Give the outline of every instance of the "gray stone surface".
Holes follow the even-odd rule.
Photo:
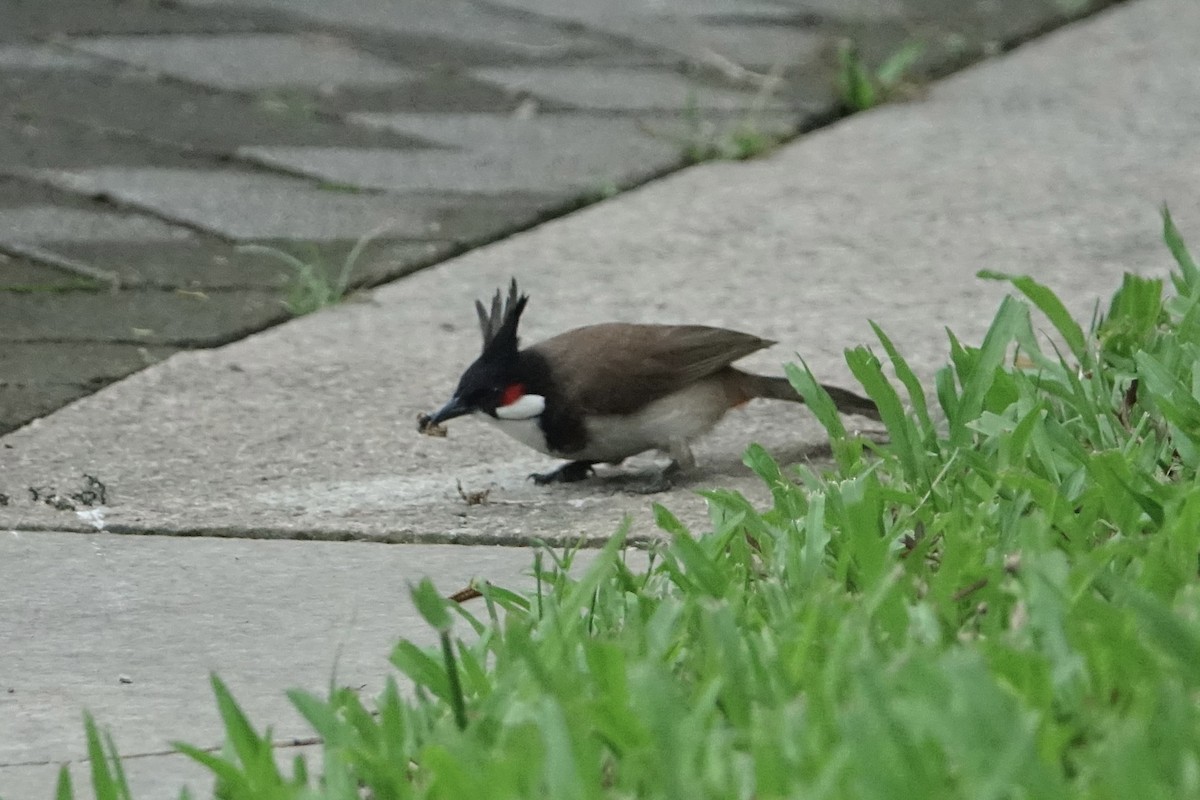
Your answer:
[[[1186,32],[1200,10],[1182,0],[1145,0],[1055,35],[937,85],[923,102],[887,107],[816,133],[762,160],[702,165],[422,273],[373,294],[373,303],[341,306],[212,352],[180,354],[6,439],[15,449],[0,467],[0,485],[61,481],[86,470],[103,476],[117,491],[108,519],[118,530],[251,531],[261,535],[516,542],[534,536],[607,535],[616,517],[631,512],[638,535],[653,535],[647,500],[624,496],[615,482],[542,491],[523,478],[549,462],[470,419],[453,424],[447,440],[415,436],[413,417],[441,402],[478,346],[471,301],[516,274],[532,296],[524,333],[529,342],[578,324],[608,319],[698,321],[749,329],[783,343],[746,361],[767,372],[799,350],[823,379],[848,382],[842,348],[870,340],[867,319],[879,321],[926,377],[946,359],[945,325],[970,342],[980,338],[1005,287],[974,278],[979,268],[1031,273],[1063,294],[1070,307],[1086,319],[1095,300],[1111,293],[1124,269],[1162,275],[1170,259],[1158,240],[1157,205],[1167,200],[1185,232],[1200,230],[1192,178],[1198,155],[1192,144],[1195,53]],[[701,485],[756,486],[738,461],[746,443],[759,440],[787,459],[819,457],[823,439],[804,409],[761,404],[731,416],[701,448]],[[61,516],[45,507],[15,504],[0,512],[9,525],[62,525]],[[457,498],[456,479],[470,489],[493,488],[490,504],[465,508]],[[693,522],[704,518],[703,501],[683,493],[667,499]]]
[[[70,342],[65,346],[61,339],[53,342],[26,343],[5,341],[0,349],[0,433],[5,433],[35,418],[43,416],[79,397],[89,394],[110,383],[160,360],[175,352],[178,348],[137,344],[119,344],[91,341]]]
[[[454,60],[457,48],[444,45],[460,40],[485,45],[488,49],[502,53],[577,58],[601,52],[606,48],[594,36],[583,31],[566,29],[518,15],[500,13],[486,4],[463,0],[439,0],[435,2],[405,3],[400,14],[395,0],[244,0],[244,5],[278,10],[301,15],[311,20],[369,31],[385,31],[392,34],[436,36],[445,51],[441,58]],[[227,0],[184,0],[190,5],[202,7],[223,6]]]
[[[0,434],[16,429],[32,420],[46,415],[81,397],[91,394],[97,388],[83,383],[34,383],[30,384],[0,384]]]
[[[739,91],[690,81],[678,73],[619,67],[559,66],[554,68],[536,67],[508,67],[475,70],[476,77],[496,84],[515,94],[527,94],[563,107],[599,111],[682,111],[692,108],[709,111],[734,112],[757,108],[772,110],[785,110],[789,105],[777,96],[759,96],[753,91]]]
[[[0,291],[11,290],[19,290],[28,291],[38,289],[54,290],[73,286],[78,288],[79,276],[59,269],[0,252]]]
[[[69,352],[52,344],[5,342],[0,357],[0,385],[61,384],[86,385],[90,383],[102,386],[162,359],[174,352],[175,348],[129,344],[116,344],[88,341],[79,344]],[[90,368],[81,374],[79,368],[80,359]]]
[[[496,4],[551,18],[592,21],[612,16],[645,17],[675,16],[680,17],[711,17],[732,16],[765,19],[777,19],[789,15],[789,10],[783,4],[758,0],[681,0],[667,4],[658,0],[613,0],[602,4],[592,3],[585,0],[496,0]]]
[[[909,11],[904,0],[779,0],[780,4],[788,4],[805,13],[814,14],[848,20],[862,20],[901,19]]]
[[[688,58],[692,62],[711,66],[736,77],[741,69],[751,68],[763,74],[773,69],[787,69],[814,59],[827,49],[827,36],[782,25],[758,25],[706,24],[673,20],[632,21],[625,34],[642,42],[657,41]]]
[[[87,210],[56,205],[27,205],[19,207],[0,208],[0,242],[31,242],[35,243],[57,241],[67,242],[96,241],[182,242],[194,236],[191,232],[148,216],[111,211]]]
[[[353,118],[374,127],[384,127],[421,136],[437,136],[457,149],[394,150],[384,149],[254,147],[240,150],[241,155],[333,181],[396,191],[432,190],[483,193],[581,191],[628,181],[661,164],[682,158],[680,143],[650,136],[635,121],[582,119],[558,115],[501,119],[489,114],[438,115],[426,114],[359,114]]]
[[[264,13],[259,10],[238,8],[238,4],[223,4],[218,13],[200,14],[181,4],[170,2],[141,2],[131,3],[126,0],[90,0],[85,5],[73,0],[37,0],[37,2],[7,2],[4,9],[4,25],[0,27],[0,41],[38,41],[66,35],[145,34],[197,32],[215,33],[254,30],[260,27],[280,23],[279,15]]]
[[[64,258],[85,259],[99,268],[111,271],[123,286],[151,286],[205,291],[250,288],[281,290],[295,275],[295,270],[277,256],[253,251],[197,235],[187,241],[146,243],[118,241],[103,243],[53,243],[48,249]],[[412,265],[424,264],[446,253],[450,245],[444,242],[400,242],[383,240],[370,244],[351,270],[351,283],[375,282],[412,272]],[[323,245],[275,240],[251,243],[287,253],[307,263],[314,263],[333,273],[339,273],[354,243],[350,241],[334,241]]]
[[[108,342],[140,345],[215,346],[255,331],[286,318],[280,291],[224,292],[123,291],[99,293],[105,302],[97,305],[94,292],[28,293],[0,292],[0,319],[5,320],[0,332],[0,342]]]
[[[782,23],[793,20],[799,11],[784,4],[730,0],[702,0],[698,2],[650,2],[639,0],[600,3],[554,0],[499,0],[507,7],[561,21],[580,22],[618,37],[650,47],[670,50],[696,63],[714,63],[718,58],[745,67],[787,66],[803,60],[819,46],[824,37]]]
[[[28,70],[50,70],[85,69],[96,66],[97,60],[85,54],[75,53],[48,45],[0,44],[0,69],[19,71]]]
[[[98,165],[154,166],[182,166],[189,162],[188,156],[170,148],[143,141],[113,138],[81,125],[43,122],[38,119],[23,119],[19,104],[6,107],[14,116],[0,115],[0,174],[36,167],[60,168],[91,167]],[[24,85],[18,84],[17,91],[24,91]]]
[[[44,75],[22,75],[6,80],[0,74],[0,104],[27,117],[56,121],[72,121],[105,130],[118,131],[178,147],[191,148],[228,155],[244,144],[418,147],[421,143],[393,132],[373,131],[345,124],[317,113],[312,100],[289,98],[287,93],[271,92],[258,96],[219,92],[174,81],[163,81],[144,74],[123,74],[118,81],[105,72],[93,71]]]
[[[163,751],[173,739],[211,747],[224,739],[207,679],[211,670],[219,673],[260,730],[270,724],[279,740],[313,734],[285,698],[281,686],[324,692],[334,677],[340,686],[361,686],[365,698],[378,693],[391,670],[387,659],[399,631],[426,645],[435,641],[408,598],[408,585],[427,575],[447,594],[480,579],[523,588],[533,559],[525,549],[371,545],[351,543],[241,541],[0,531],[0,581],[11,599],[0,608],[0,636],[7,644],[0,653],[0,797],[17,798],[52,797],[53,771],[30,768],[85,756],[81,710],[88,709],[128,754]],[[155,774],[196,779],[202,775],[177,760],[135,776],[136,797],[176,797],[136,791],[154,786]]]
[[[280,239],[323,241],[358,237],[372,232],[416,238],[440,238],[430,212],[399,200],[332,188],[326,191],[307,181],[272,174],[230,170],[123,169],[99,169],[71,171],[38,171],[29,174],[65,189],[91,194],[103,193],[128,204],[157,212],[162,216],[233,240]]]
[[[411,80],[412,72],[360,52],[347,42],[331,36],[304,36],[289,34],[230,34],[221,36],[142,36],[82,38],[70,40],[70,46],[84,52],[124,62],[193,82],[226,89],[259,90],[274,87],[332,88],[346,84],[386,84]]]

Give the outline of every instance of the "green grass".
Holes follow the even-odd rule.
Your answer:
[[[848,365],[880,408],[891,442],[882,445],[846,434],[831,402],[802,364],[789,373],[832,438],[834,467],[781,467],[759,446],[748,449],[745,461],[771,489],[771,503],[758,509],[734,491],[707,491],[713,519],[705,531],[688,530],[663,506],[654,510],[669,541],[651,552],[649,568],[629,567],[623,526],[587,569],[569,572],[574,554],[541,550],[535,557],[536,589],[524,593],[484,584],[481,600],[462,608],[426,582],[412,589],[418,609],[440,638],[436,648],[397,644],[391,663],[417,687],[409,699],[390,678],[382,695],[366,703],[351,689],[288,695],[325,743],[318,760],[277,768],[268,733],[255,729],[217,678],[212,682],[229,741],[220,754],[180,747],[212,770],[219,798],[858,798],[1175,798],[1200,796],[1200,482],[1200,272],[1164,212],[1165,238],[1178,266],[1168,295],[1162,281],[1128,275],[1095,325],[1079,325],[1050,290],[1027,277],[1004,277],[1025,299],[1005,299],[979,347],[950,338],[950,362],[934,379],[932,409],[923,386],[882,330],[878,348],[847,351]],[[88,721],[97,797],[126,798],[114,750]],[[1034,308],[1057,334],[1057,350],[1035,335]]]
[[[909,42],[899,48],[873,70],[863,60],[856,45],[851,41],[842,41],[838,48],[838,89],[842,104],[847,111],[853,112],[865,110],[898,97],[909,84],[909,74],[925,52],[925,46],[918,42]]]
[[[381,231],[374,231],[358,239],[336,271],[325,261],[314,247],[306,259],[279,248],[263,245],[243,245],[236,248],[239,253],[269,256],[277,260],[292,270],[285,291],[284,305],[291,314],[301,316],[343,301],[350,289],[353,270],[366,249]]]
[[[679,136],[663,132],[643,123],[640,127],[649,135],[675,142],[681,149],[684,160],[690,164],[716,160],[747,160],[761,156],[776,148],[787,138],[788,132],[777,119],[773,122],[766,118],[767,106],[782,87],[781,66],[759,79],[759,87],[748,109],[735,120],[708,119],[699,105],[695,94],[688,94],[681,117],[684,129]]]

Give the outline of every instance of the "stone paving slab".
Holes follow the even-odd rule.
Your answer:
[[[242,6],[298,14],[312,21],[370,32],[382,31],[403,36],[418,35],[426,40],[420,49],[430,49],[429,37],[433,37],[437,61],[455,63],[480,60],[490,64],[500,59],[524,56],[579,58],[612,51],[612,47],[593,34],[576,26],[557,26],[517,15],[500,13],[486,4],[464,0],[446,0],[410,5],[399,14],[394,0],[244,0]],[[205,8],[223,8],[228,0],[184,0],[188,5]],[[406,48],[409,58],[425,54]],[[470,43],[471,47],[463,49],[462,42]]]
[[[69,353],[51,344],[6,342],[0,352],[0,374],[3,378],[2,386],[25,385],[37,383],[62,384],[95,383],[98,388],[139,369],[162,360],[178,348],[136,344],[120,344],[86,341]],[[82,375],[77,368],[80,358],[91,368]]]
[[[97,341],[145,345],[214,346],[253,332],[286,318],[279,292],[249,291],[234,293],[209,293],[157,291],[121,291],[108,294],[102,305],[93,302],[93,292],[72,292],[0,293],[0,317],[6,322],[0,332],[0,342],[71,342],[78,345]],[[222,325],[213,326],[213,317],[221,318]]]
[[[696,63],[717,65],[728,69],[730,65],[765,73],[771,70],[809,61],[822,54],[827,48],[827,35],[801,31],[794,28],[768,24],[750,25],[683,23],[672,20],[643,20],[633,19],[613,26],[626,36],[643,43],[659,42]]]
[[[800,12],[781,3],[745,2],[738,0],[707,0],[700,2],[649,3],[638,0],[605,3],[567,2],[560,0],[498,0],[498,4],[523,12],[561,21],[583,22],[590,27],[648,47],[665,48],[701,64],[720,60],[741,67],[769,68],[801,62],[820,47],[825,36],[807,32],[786,24],[795,20]]]
[[[34,71],[96,68],[100,62],[95,58],[83,53],[74,53],[49,45],[8,44],[0,46],[0,69],[15,71],[35,70]]]
[[[196,83],[229,90],[261,89],[267,87],[309,87],[317,89],[331,89],[344,84],[388,84],[412,80],[412,72],[359,52],[347,43],[333,37],[284,34],[230,34],[219,36],[106,37],[89,39],[72,39],[68,45],[84,52],[131,64]]]
[[[252,96],[217,92],[176,82],[164,82],[147,75],[122,75],[120,81],[103,72],[58,72],[0,77],[0,103],[12,111],[45,120],[68,120],[98,128],[130,133],[160,143],[229,155],[243,145],[379,146],[402,147],[422,146],[423,142],[391,131],[365,130],[316,113],[311,101],[289,103],[287,97],[268,89]]]
[[[159,288],[179,288],[201,291],[251,288],[276,290],[281,293],[295,275],[294,269],[274,255],[248,251],[242,247],[198,235],[186,240],[154,243],[122,241],[96,243],[52,242],[46,246],[49,251],[68,259],[86,260],[97,267],[111,272],[123,287],[149,286]],[[350,272],[350,285],[372,284],[403,275],[448,253],[452,245],[446,242],[413,242],[380,240],[369,245]],[[265,240],[249,243],[255,246],[268,247],[323,267],[331,274],[339,273],[355,241],[335,240],[327,244],[300,243],[283,240]]]
[[[669,5],[645,0],[612,0],[602,5],[580,0],[493,0],[496,4],[518,9],[527,13],[568,20],[585,19],[589,21],[619,16],[738,17],[770,20],[786,18],[791,13],[783,4],[756,0],[680,0]]]
[[[684,111],[690,109],[724,112],[746,111],[752,109],[779,111],[789,108],[790,104],[777,97],[697,84],[675,73],[664,71],[654,72],[641,68],[584,66],[504,67],[475,70],[474,74],[483,80],[497,84],[514,94],[530,94],[538,99],[566,108],[613,112]]]
[[[181,167],[196,163],[194,159],[169,147],[105,136],[80,125],[63,123],[52,124],[0,116],[0,173],[10,173],[29,168],[59,168],[94,167],[99,165],[146,166],[170,166]]]
[[[0,253],[0,291],[10,290],[25,291],[42,290],[53,291],[68,288],[82,288],[80,276],[66,271],[18,257]],[[86,285],[91,288],[98,288],[93,282],[87,281]]]
[[[376,231],[413,238],[442,238],[429,212],[392,199],[334,188],[324,190],[306,181],[277,175],[236,170],[201,170],[102,168],[72,171],[32,171],[24,174],[67,190],[108,196],[131,206],[151,210],[164,217],[238,242],[262,239],[289,239],[313,241],[354,238]]]
[[[392,87],[347,87],[333,95],[322,97],[320,101],[322,108],[351,117],[362,112],[399,113],[445,113],[449,114],[492,113],[499,123],[520,108],[523,100],[508,93],[503,88],[486,82],[454,68],[429,70],[414,82]],[[438,136],[452,133],[449,129],[443,129]]]
[[[0,209],[0,241],[39,243],[48,241],[83,242],[137,241],[144,242],[182,242],[192,237],[192,233],[186,229],[171,225],[149,216],[125,213],[113,210],[86,210],[47,204],[43,205],[29,205]]]
[[[212,33],[252,31],[261,25],[276,24],[280,16],[253,9],[238,8],[236,3],[225,3],[218,9],[202,15],[182,4],[170,2],[144,2],[130,3],[123,0],[90,0],[85,5],[73,0],[37,0],[37,2],[9,2],[4,5],[4,25],[0,27],[0,41],[42,39],[68,35],[207,32]]]
[[[86,471],[113,488],[105,522],[114,530],[241,535],[515,543],[539,536],[607,536],[621,514],[632,513],[638,535],[653,535],[647,499],[624,495],[625,480],[544,490],[524,480],[549,462],[472,420],[454,422],[448,439],[421,438],[412,431],[415,414],[440,404],[478,347],[471,301],[516,274],[532,297],[523,332],[529,341],[584,323],[604,320],[697,321],[752,330],[782,344],[747,360],[748,366],[770,372],[798,349],[826,381],[848,382],[842,348],[871,339],[867,319],[877,320],[927,378],[946,359],[945,325],[969,342],[979,340],[1005,287],[974,278],[979,269],[1031,274],[1053,287],[1084,320],[1127,270],[1163,275],[1171,261],[1159,238],[1158,204],[1169,202],[1183,231],[1200,231],[1191,118],[1196,58],[1189,32],[1200,23],[1200,9],[1185,0],[1143,0],[1046,38],[939,84],[921,102],[887,107],[825,129],[756,162],[704,164],[377,290],[371,303],[343,305],[215,351],[181,354],[4,439],[12,447],[0,468],[1,490],[16,495],[27,484],[69,484]],[[823,438],[804,409],[759,403],[731,417],[698,451],[704,469],[695,485],[757,486],[738,461],[746,443],[759,440],[786,460],[821,457]],[[66,527],[71,515],[22,501],[0,509],[0,525]],[[666,499],[693,523],[705,519],[702,500],[683,492]],[[466,507],[457,496],[456,480],[469,490],[493,489],[488,503]]]
[[[17,419],[26,420],[41,416],[123,377],[158,361],[177,351],[177,347],[122,343],[83,341],[66,348],[59,342],[24,343],[4,342],[0,352],[0,434],[16,427],[6,421]]]
[[[400,632],[425,645],[436,641],[412,607],[407,586],[429,575],[448,594],[479,578],[512,587],[528,587],[532,556],[527,549],[373,545],[357,543],[235,541],[0,531],[0,579],[11,599],[0,611],[0,710],[0,796],[17,800],[52,796],[54,772],[46,767],[85,756],[81,712],[88,708],[126,754],[159,752],[175,739],[210,747],[224,739],[208,682],[209,671],[217,671],[259,728],[272,725],[279,741],[313,734],[284,696],[283,686],[324,692],[335,675],[338,686],[360,686],[365,698],[379,693],[392,669],[386,660]],[[194,780],[202,775],[177,758],[139,773],[136,758],[129,762],[137,798],[177,797],[179,784],[167,795],[149,791],[182,777]]]
[[[0,419],[0,434],[9,432],[27,422],[55,411],[78,399],[94,392],[98,387],[89,384],[83,374],[87,371],[80,369],[81,379],[70,383],[59,383],[41,382],[25,384],[0,384],[0,411],[3,415]]]
[[[426,190],[487,193],[580,191],[631,182],[645,176],[648,167],[683,158],[681,145],[664,137],[652,137],[634,121],[585,119],[559,116],[499,119],[489,114],[355,114],[354,121],[420,135],[442,133],[442,141],[457,148],[398,151],[392,149],[263,147],[241,148],[240,155],[328,180],[359,186],[405,192]]]

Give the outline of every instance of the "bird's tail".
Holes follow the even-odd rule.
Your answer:
[[[787,378],[763,376],[747,373],[742,373],[745,377],[743,388],[750,397],[784,400],[803,403],[803,399],[795,390]],[[880,415],[877,406],[872,400],[840,387],[822,384],[822,388],[829,394],[839,412],[846,414],[855,414],[879,421]]]

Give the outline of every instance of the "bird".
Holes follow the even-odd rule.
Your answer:
[[[671,461],[649,484],[647,491],[662,491],[697,467],[690,443],[714,427],[727,411],[756,398],[804,402],[786,378],[751,374],[731,364],[776,342],[738,331],[702,325],[603,323],[576,328],[521,349],[517,329],[528,300],[512,279],[506,299],[498,289],[488,309],[478,299],[475,304],[483,341],[482,354],[465,369],[449,401],[436,411],[418,415],[419,431],[444,436],[443,422],[474,413],[528,447],[567,462],[550,471],[528,476],[538,485],[580,481],[594,474],[595,464],[620,464],[624,459],[653,449],[669,454]],[[840,412],[880,419],[875,403],[844,388],[822,385]]]

